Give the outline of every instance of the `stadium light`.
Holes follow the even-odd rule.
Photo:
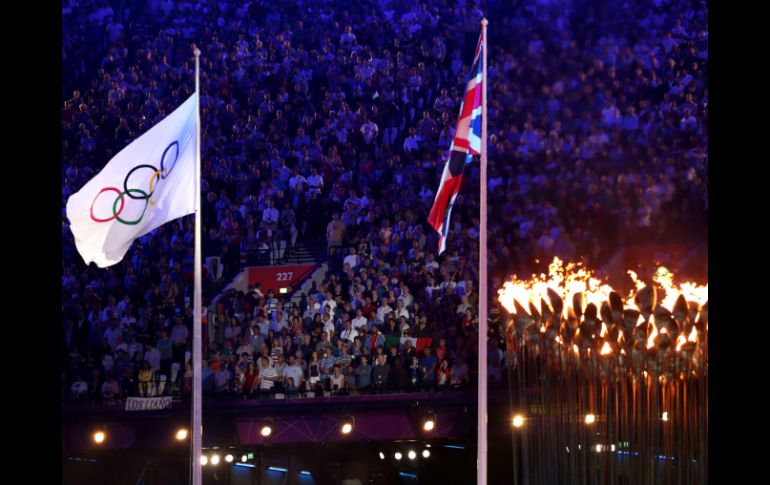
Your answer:
[[[437,421],[436,413],[432,410],[428,410],[425,414],[422,420],[422,430],[425,432],[431,432],[436,429]]]
[[[424,449],[422,453],[423,458],[429,458],[430,456],[430,451],[428,449]]]
[[[97,430],[97,431],[93,433],[93,440],[96,444],[100,445],[103,444],[106,439],[106,432],[103,430]]]
[[[523,426],[524,422],[524,417],[520,414],[516,414],[512,419],[512,424],[515,428],[519,428]]]
[[[348,415],[344,415],[340,423],[340,432],[344,435],[348,435],[353,431],[354,427],[355,421],[352,415],[346,414]]]
[[[274,423],[272,419],[265,419],[262,423],[260,430],[261,436],[266,439],[273,435],[274,427]]]
[[[410,460],[415,460],[417,456],[417,453],[413,450],[409,450],[407,455]]]
[[[225,457],[225,461],[229,463],[231,463],[232,462],[234,458],[232,454],[227,454]]]
[[[394,457],[397,460],[401,460],[403,456],[401,452],[395,452]]]
[[[177,441],[182,441],[186,439],[188,435],[188,431],[184,428],[180,428],[176,433],[175,437]]]
[[[592,424],[595,422],[596,418],[594,414],[587,414],[585,417],[585,424]]]

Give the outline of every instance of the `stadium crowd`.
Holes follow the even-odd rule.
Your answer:
[[[242,254],[258,264],[275,244],[289,252],[298,242],[324,239],[331,271],[308,293],[285,297],[250,288],[246,293],[229,293],[206,309],[212,330],[206,341],[203,377],[208,393],[245,395],[280,392],[384,392],[462,387],[473,381],[477,348],[478,162],[466,167],[466,180],[455,205],[446,254],[437,256],[437,235],[426,222],[447,154],[480,28],[481,6],[465,0],[331,2],[327,1],[253,2],[65,0],[63,7],[62,207],[112,156],[193,94],[192,44],[201,48],[204,255],[209,263],[204,294],[210,301],[226,279],[241,268]],[[488,59],[489,259],[491,296],[509,274],[530,272],[554,255],[598,266],[624,245],[640,242],[693,241],[705,234],[707,210],[708,35],[706,2],[673,0],[602,2],[595,8],[576,1],[519,1],[514,7],[491,1],[486,13],[491,20]],[[163,226],[137,241],[122,262],[106,270],[83,266],[62,212],[63,392],[86,400],[190,390],[192,219],[185,218]],[[493,382],[503,381],[504,342],[497,325],[491,325],[489,373]]]

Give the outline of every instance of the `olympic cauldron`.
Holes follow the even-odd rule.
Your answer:
[[[524,281],[514,276],[499,291],[499,301],[511,315],[506,328],[507,356],[511,385],[519,390],[517,399],[512,398],[512,413],[526,416],[523,426],[520,418],[512,425],[514,454],[514,483],[615,484],[708,483],[708,287],[689,282],[675,285],[673,273],[660,266],[647,286],[632,271],[628,272],[634,287],[625,298],[579,264],[566,264],[555,257],[548,272]]]

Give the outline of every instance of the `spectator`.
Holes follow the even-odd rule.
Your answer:
[[[88,390],[88,385],[83,379],[81,375],[77,375],[73,383],[70,388],[71,396],[76,399],[83,399],[87,396]]]
[[[262,367],[259,374],[259,388],[261,393],[269,393],[274,387],[276,382],[280,379],[274,367],[270,363],[268,357],[264,356],[262,358]]]
[[[354,369],[356,388],[359,393],[368,393],[371,385],[372,366],[368,364],[368,358],[364,355],[360,357],[360,364]]]
[[[384,393],[387,389],[389,369],[385,355],[378,355],[375,365],[372,370],[372,378],[374,385],[374,391],[377,393]]]
[[[254,362],[249,362],[247,369],[244,376],[244,380],[243,391],[244,397],[250,397],[254,396],[259,384],[259,372],[257,367]]]
[[[112,401],[117,398],[120,397],[121,393],[120,386],[117,382],[112,375],[108,375],[107,378],[101,387],[101,396],[103,401]]]
[[[421,381],[423,389],[431,390],[435,388],[436,383],[437,365],[437,358],[433,355],[430,347],[426,346],[423,350],[423,357],[421,357],[419,361],[420,363]]]
[[[301,389],[304,383],[302,368],[297,364],[294,356],[289,356],[289,363],[283,372],[286,384],[286,388],[288,392],[296,392]]]

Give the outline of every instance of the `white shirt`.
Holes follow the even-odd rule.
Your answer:
[[[393,311],[393,309],[389,306],[380,306],[377,310],[377,316],[378,320],[384,321],[384,316]]]
[[[86,382],[82,380],[73,383],[71,387],[71,392],[76,395],[83,394],[87,393],[88,389],[88,386]]]
[[[368,321],[366,317],[362,316],[358,317],[357,317],[352,320],[352,325],[354,329],[365,328],[367,327]]]
[[[330,309],[330,313],[332,320],[334,317],[334,315],[337,304],[335,300],[330,300],[326,299],[328,300],[324,300],[321,306],[321,309],[325,308],[328,305]]]
[[[378,128],[376,124],[370,121],[370,122],[366,123],[362,126],[360,130],[364,137],[365,144],[371,144],[378,132]]]
[[[253,354],[254,350],[250,343],[245,345],[241,345],[237,348],[236,353],[236,355],[240,357],[244,353]]]
[[[354,328],[349,329],[351,330],[346,329],[341,332],[340,337],[342,339],[352,342],[358,334],[358,331]]]
[[[320,193],[322,186],[323,188],[324,182],[322,177],[319,173],[318,175],[311,175],[307,180],[311,193],[313,192]]]
[[[351,255],[349,254],[344,258],[343,263],[347,263],[352,271],[358,264],[359,259],[358,255]]]
[[[303,183],[307,183],[307,181],[304,176],[298,174],[290,179],[289,184],[290,189],[293,191],[295,186]]]
[[[406,151],[414,151],[419,150],[419,144],[420,136],[414,135],[406,138],[403,145],[403,149]]]
[[[334,323],[332,319],[330,319],[324,324],[323,331],[327,333],[329,338],[329,342],[330,340],[331,342],[333,331],[334,333],[335,327]]]
[[[263,211],[263,216],[262,218],[263,222],[274,223],[278,223],[280,212],[274,207],[272,208],[268,208]]]
[[[414,297],[410,293],[406,294],[406,293],[401,295],[398,299],[404,302],[405,309],[406,308],[410,306],[411,306],[414,301]]]

